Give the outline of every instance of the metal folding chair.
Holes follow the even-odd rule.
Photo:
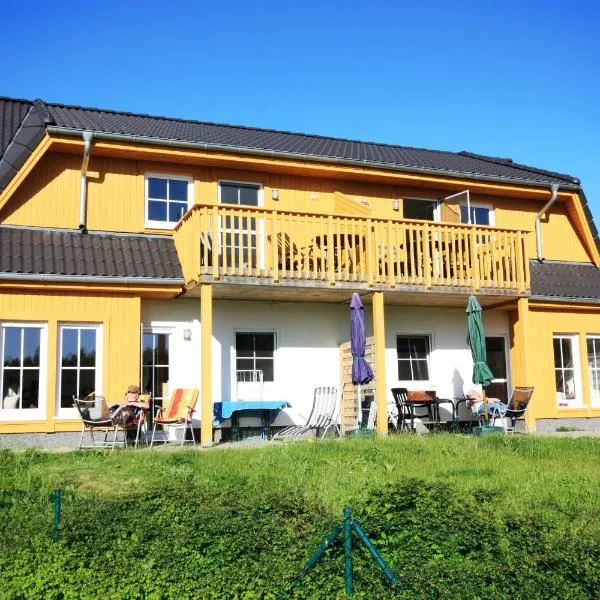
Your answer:
[[[73,397],[74,402],[82,420],[82,429],[78,449],[103,448],[107,448],[114,449],[117,442],[120,422],[119,420],[118,411],[112,412],[109,409],[104,396],[93,393],[81,399]],[[103,439],[97,441],[95,437],[94,433],[99,431],[104,434]],[[91,442],[84,446],[84,438],[86,433],[89,433]],[[112,440],[109,440],[109,436],[112,432]],[[125,443],[124,437],[121,443]]]

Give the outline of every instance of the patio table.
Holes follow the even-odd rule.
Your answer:
[[[260,439],[266,439],[269,434],[270,411],[278,411],[285,407],[290,406],[288,402],[283,400],[265,401],[260,400],[252,401],[229,401],[215,402],[213,408],[213,413],[215,421],[219,423],[226,419],[231,418],[232,438],[241,439],[239,423],[239,413],[250,411],[260,411],[261,415],[261,430]]]

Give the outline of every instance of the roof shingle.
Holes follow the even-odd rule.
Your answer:
[[[532,297],[554,298],[563,300],[567,299],[590,300],[600,300],[600,269],[589,263],[580,263],[548,261],[542,263],[533,259],[530,263],[531,289]]]

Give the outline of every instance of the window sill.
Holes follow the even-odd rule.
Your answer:
[[[144,224],[145,229],[171,230],[175,228],[178,222],[172,222],[150,221],[146,221]]]

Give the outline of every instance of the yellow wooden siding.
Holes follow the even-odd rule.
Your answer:
[[[535,392],[533,398],[530,417],[556,419],[567,418],[600,417],[600,407],[592,409],[591,400],[586,341],[586,335],[600,335],[600,311],[586,307],[560,309],[544,308],[536,308],[535,303],[529,302],[529,310],[524,319],[519,320],[516,314],[512,315],[513,334],[510,354],[514,385],[535,385]],[[579,375],[582,386],[583,408],[561,409],[557,407],[553,347],[553,334],[577,334],[579,342],[578,347],[580,367]],[[525,329],[521,330],[525,320]]]
[[[14,292],[2,292],[0,296],[0,319],[4,321],[48,323],[47,376],[46,396],[47,406],[47,419],[43,421],[0,421],[0,432],[41,431],[72,431],[80,429],[80,420],[55,419],[56,409],[58,357],[58,328],[63,323],[86,323],[102,325],[102,392],[110,402],[121,399],[128,385],[139,382],[140,376],[140,338],[141,302],[139,297],[106,296],[49,292],[26,294]]]

